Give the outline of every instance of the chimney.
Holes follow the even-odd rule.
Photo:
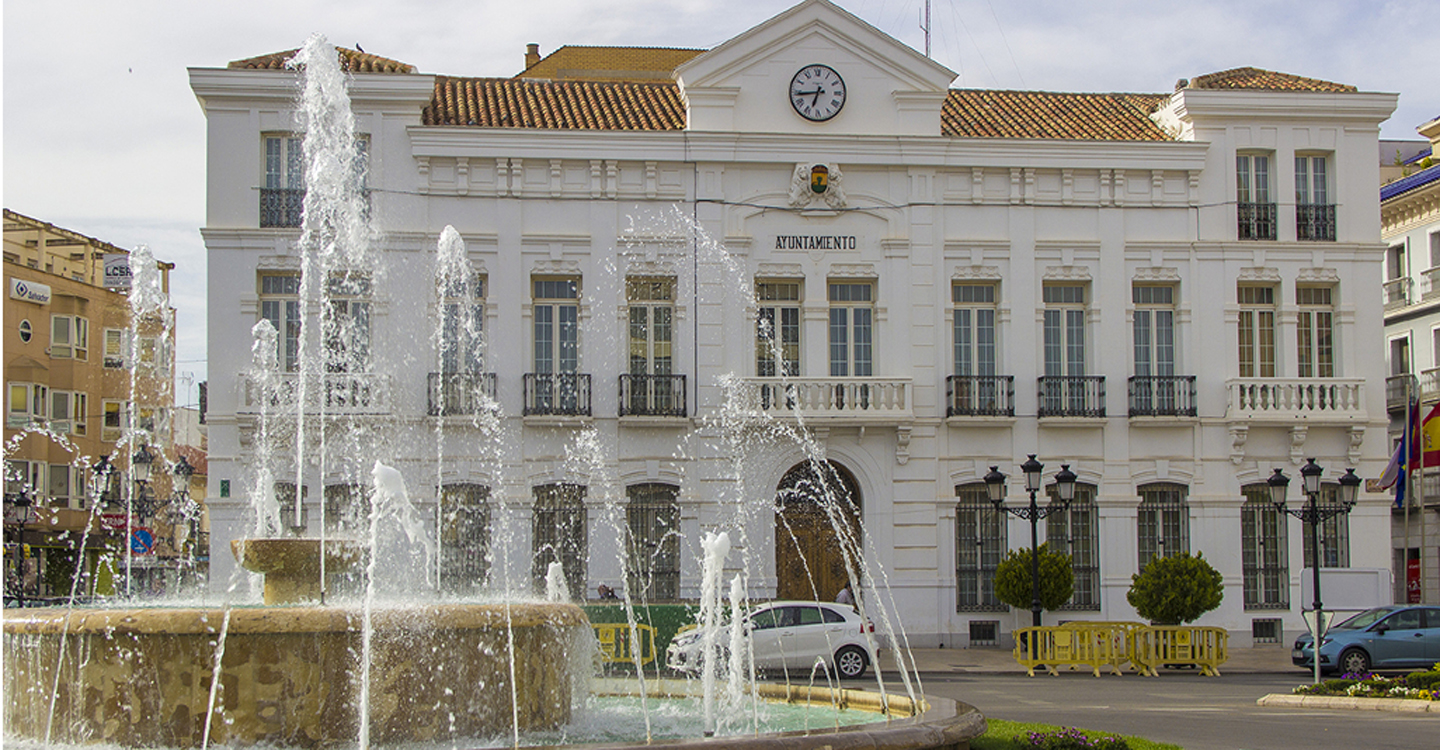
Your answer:
[[[531,43],[526,45],[525,62],[525,68],[527,70],[537,64],[541,58],[539,51],[539,45],[535,43]]]

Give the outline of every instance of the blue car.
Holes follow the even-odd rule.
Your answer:
[[[1374,608],[1353,616],[1330,628],[1321,642],[1320,653],[1321,671],[1359,674],[1377,670],[1397,670],[1430,667],[1440,660],[1440,606],[1393,605]],[[1292,662],[1297,666],[1313,670],[1312,636],[1307,633],[1297,638],[1292,653]]]

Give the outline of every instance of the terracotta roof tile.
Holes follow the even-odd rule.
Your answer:
[[[565,46],[551,53],[516,76],[516,78],[558,80],[671,81],[674,68],[705,52],[697,49],[625,47]]]
[[[408,74],[418,72],[416,67],[405,63],[371,54],[340,47],[336,47],[342,67],[346,71],[360,73],[399,73]],[[292,58],[299,52],[299,48],[231,62],[226,67],[230,69],[263,69],[284,70],[286,62]]]
[[[1244,67],[1203,75],[1190,80],[1189,87],[1199,89],[1238,89],[1325,92],[1354,92],[1358,89],[1353,86],[1250,67]]]
[[[1162,141],[1172,139],[1148,117],[1168,99],[1168,95],[1115,93],[1105,94],[959,89],[950,91],[942,110],[942,135],[956,137],[1120,141]]]
[[[424,110],[422,120],[425,125],[446,126],[505,127],[549,129],[666,131],[683,129],[685,125],[685,107],[674,84],[594,81],[556,81],[484,78],[458,78],[437,76],[431,102]]]

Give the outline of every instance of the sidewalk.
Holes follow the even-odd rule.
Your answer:
[[[1017,663],[1010,649],[999,647],[977,647],[966,649],[950,649],[946,648],[916,649],[912,651],[918,671],[922,673],[956,674],[1025,674],[1025,669]],[[1221,674],[1260,673],[1296,673],[1297,668],[1292,665],[1289,647],[1283,644],[1265,644],[1255,646],[1229,649],[1228,661],[1219,666]],[[889,666],[887,657],[884,665]]]

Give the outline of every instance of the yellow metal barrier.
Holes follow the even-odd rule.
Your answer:
[[[1051,675],[1058,675],[1058,667],[1064,665],[1090,667],[1096,677],[1100,676],[1101,667],[1107,667],[1119,676],[1121,665],[1133,661],[1130,635],[1141,626],[1137,623],[1096,621],[1092,622],[1074,622],[1061,626],[1049,626],[1020,628],[1015,631],[1016,645],[1013,653],[1020,664],[1026,667],[1028,675],[1033,676],[1037,667],[1045,668]]]
[[[1134,635],[1132,660],[1141,675],[1158,676],[1158,668],[1168,665],[1198,666],[1204,676],[1220,676],[1218,667],[1228,659],[1228,634],[1223,628],[1202,626],[1148,626],[1138,630]]]
[[[626,623],[592,623],[603,661],[611,663],[635,664],[635,652],[632,648],[631,626]],[[639,642],[640,662],[643,667],[655,661],[657,657],[655,641],[656,628],[645,624],[634,625],[636,638]]]

